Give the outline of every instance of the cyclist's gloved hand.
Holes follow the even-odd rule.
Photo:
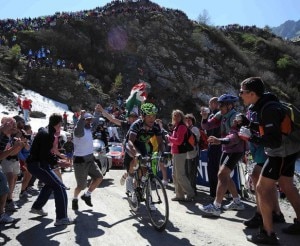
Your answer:
[[[238,134],[240,138],[246,141],[250,140],[248,139],[251,138],[252,134],[250,130],[251,129],[249,129],[246,127],[242,126],[240,129],[239,133]]]

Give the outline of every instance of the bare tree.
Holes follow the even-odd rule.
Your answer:
[[[199,14],[198,18],[198,22],[201,24],[211,25],[210,24],[211,19],[207,10],[205,8],[202,12],[202,13]]]

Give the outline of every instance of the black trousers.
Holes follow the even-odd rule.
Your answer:
[[[216,192],[218,180],[218,173],[221,155],[222,153],[222,146],[220,145],[209,145],[208,150],[208,166],[207,168],[209,181],[210,189],[210,196],[214,197],[216,196]]]

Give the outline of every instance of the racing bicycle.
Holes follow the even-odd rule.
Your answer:
[[[141,204],[141,203],[145,202],[147,212],[150,218],[151,223],[157,231],[162,231],[165,229],[169,219],[169,207],[167,195],[165,188],[161,180],[157,175],[157,167],[159,162],[167,163],[172,158],[170,152],[165,152],[162,157],[157,155],[147,156],[137,156],[137,164],[135,168],[134,175],[134,186],[135,188],[132,194],[129,192],[127,193],[129,205],[132,211],[137,212]]]

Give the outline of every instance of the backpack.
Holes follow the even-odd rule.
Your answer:
[[[187,127],[187,132],[184,137],[183,143],[182,144],[178,146],[179,153],[185,153],[194,150],[197,144],[197,139],[194,133]],[[187,125],[183,124],[181,124],[185,126]]]
[[[262,107],[260,116],[262,117],[263,110],[269,105],[280,105],[280,106],[283,110],[285,112],[285,116],[282,121],[281,124],[281,132],[286,135],[289,135],[292,131],[296,129],[300,129],[300,111],[295,105],[285,102],[280,101],[280,102],[273,101],[269,101]]]
[[[194,134],[190,128],[186,128],[188,129],[187,132],[187,140],[189,144],[193,147],[194,150],[195,148],[196,147],[198,143],[196,135]]]

